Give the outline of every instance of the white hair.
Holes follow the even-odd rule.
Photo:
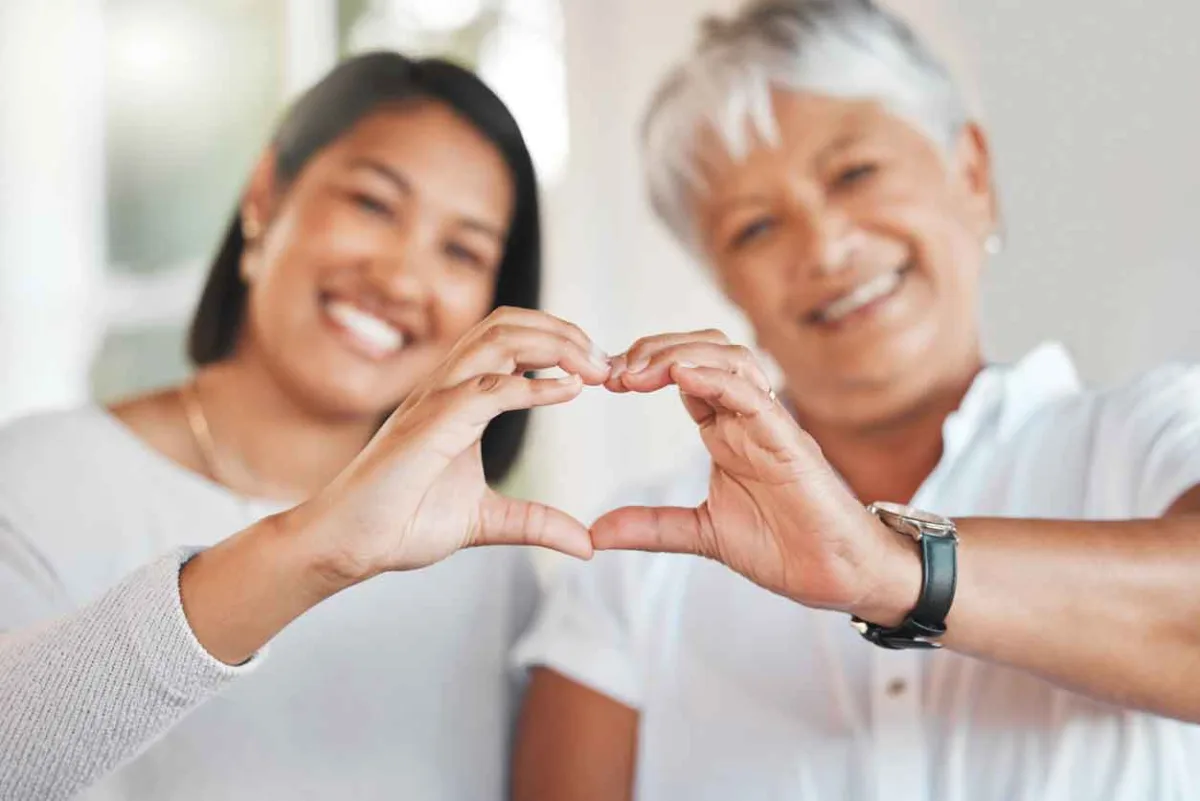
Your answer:
[[[652,99],[642,127],[643,156],[652,206],[675,235],[695,253],[701,249],[687,199],[702,183],[694,154],[696,133],[706,124],[712,126],[733,158],[744,158],[753,144],[752,134],[774,145],[779,137],[771,100],[771,89],[806,90],[837,97],[874,99],[948,151],[968,117],[965,104],[945,67],[900,19],[867,0],[757,0],[729,19],[710,18],[703,23],[701,38],[692,56],[668,75]]]

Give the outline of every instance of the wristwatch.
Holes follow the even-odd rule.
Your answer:
[[[942,647],[938,640],[946,631],[945,620],[949,613],[955,593],[957,572],[957,536],[955,523],[947,518],[900,504],[877,501],[866,508],[887,526],[900,534],[913,537],[920,545],[922,557],[922,586],[917,604],[899,626],[890,628],[881,626],[853,617],[851,623],[867,640],[880,647],[891,649],[929,649]]]

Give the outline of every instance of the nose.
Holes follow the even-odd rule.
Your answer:
[[[367,274],[371,285],[387,300],[394,303],[419,303],[424,301],[431,292],[433,258],[422,258],[422,253],[427,253],[428,249],[423,247],[423,233],[415,230],[405,230],[399,232],[369,260]]]
[[[805,258],[798,260],[810,278],[829,278],[853,265],[864,242],[863,233],[844,216],[830,209],[797,209],[794,213],[799,234],[798,239]]]

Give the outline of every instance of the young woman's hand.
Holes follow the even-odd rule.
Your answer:
[[[512,499],[490,489],[485,480],[481,457],[481,438],[488,423],[502,412],[562,403],[577,397],[584,384],[599,385],[609,376],[608,360],[578,327],[542,312],[512,308],[497,310],[459,341],[454,350],[390,418],[359,457],[325,491],[295,511],[307,531],[327,544],[330,565],[354,582],[382,572],[426,567],[470,546],[504,544],[544,546],[581,558],[591,557],[592,549],[587,527],[563,512],[545,505]],[[526,372],[558,366],[567,374],[562,379],[528,378]]]
[[[544,505],[508,498],[492,490],[485,481],[481,457],[481,437],[490,420],[506,411],[562,403],[577,397],[584,384],[599,385],[609,376],[608,361],[579,329],[544,312],[501,308],[466,335],[444,361],[389,419],[360,455],[320,494],[291,510],[267,519],[194,557],[181,570],[180,588],[185,614],[198,641],[215,657],[232,665],[246,660],[298,616],[335,593],[384,572],[427,567],[466,547],[497,544],[538,545],[586,559],[593,553],[588,528],[562,511]],[[560,379],[527,378],[525,372],[557,366],[568,375]]]

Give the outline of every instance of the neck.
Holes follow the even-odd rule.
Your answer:
[[[252,496],[292,501],[307,499],[329,483],[363,448],[378,427],[378,418],[325,418],[300,405],[282,389],[269,373],[244,356],[239,356],[201,369],[195,378],[203,412],[214,440],[223,482],[235,491]]]
[[[948,416],[958,409],[982,365],[978,361],[923,397],[918,404],[884,420],[865,425],[847,425],[806,419],[799,412],[796,419],[820,445],[826,458],[842,477],[861,502],[866,503],[881,500],[908,503],[936,467],[943,453],[943,427]]]

